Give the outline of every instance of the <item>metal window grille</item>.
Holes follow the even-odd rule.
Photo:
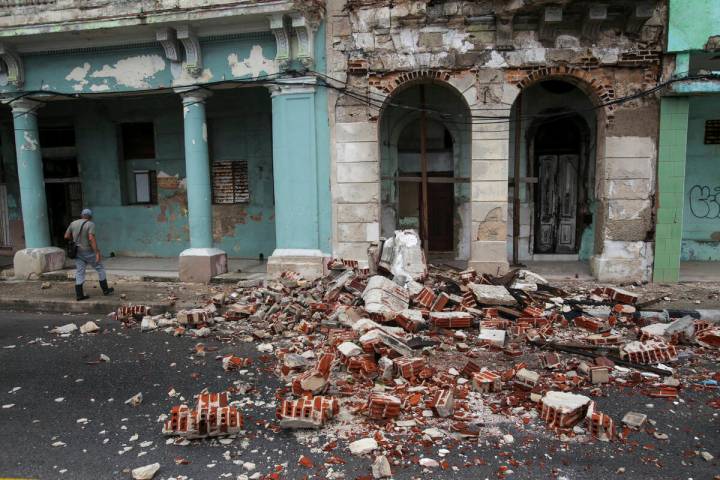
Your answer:
[[[241,160],[233,161],[214,162],[212,170],[213,203],[218,204],[230,204],[245,203],[249,202],[250,198],[248,174],[248,165],[247,161]]]

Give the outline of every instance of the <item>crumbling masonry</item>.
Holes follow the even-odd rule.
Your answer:
[[[424,112],[443,111],[434,119],[449,133],[452,159],[449,172],[452,224],[445,234],[450,248],[436,248],[482,272],[504,272],[513,257],[513,156],[519,155],[517,256],[522,260],[536,258],[541,252],[589,260],[593,273],[601,280],[648,280],[652,263],[658,102],[653,96],[628,97],[655,86],[660,78],[666,9],[663,1],[634,1],[616,2],[519,0],[505,1],[337,1],[327,3],[327,71],[337,89],[329,96],[332,152],[333,250],[338,257],[363,259],[370,244],[396,227],[418,226],[402,210],[418,211],[422,231],[422,206],[417,210],[417,179],[402,180],[408,171],[403,144],[404,127]],[[557,114],[578,117],[578,149],[563,157],[562,135],[542,137],[543,122]],[[578,186],[573,191],[542,183],[546,159],[559,158],[554,175]],[[430,248],[440,227],[433,224],[433,211],[440,207],[437,184],[430,183]],[[550,158],[540,145],[558,145],[558,156]],[[547,207],[548,187],[561,199]],[[411,103],[419,87],[426,102]],[[565,164],[577,179],[561,176]],[[411,107],[398,115],[399,103]],[[522,98],[522,110],[518,117],[518,98]],[[430,157],[428,170],[432,173],[434,157]],[[558,212],[569,211],[566,219]]]

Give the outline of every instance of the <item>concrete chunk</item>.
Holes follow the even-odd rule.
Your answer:
[[[507,306],[517,304],[515,299],[503,285],[488,285],[471,283],[467,285],[472,291],[478,303],[484,305],[500,305]]]

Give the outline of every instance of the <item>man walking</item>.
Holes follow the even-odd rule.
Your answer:
[[[88,299],[90,296],[84,295],[83,286],[85,279],[85,271],[88,264],[92,266],[97,272],[100,286],[104,295],[108,295],[113,293],[114,289],[108,287],[105,269],[101,262],[101,253],[97,245],[95,233],[95,224],[91,221],[92,217],[92,211],[86,208],[82,210],[80,219],[74,220],[68,227],[64,236],[66,240],[71,240],[75,242],[77,246],[75,284],[76,296],[77,301]]]

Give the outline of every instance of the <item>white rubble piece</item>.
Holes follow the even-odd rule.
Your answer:
[[[439,467],[439,462],[433,459],[429,458],[422,458],[419,460],[419,464],[424,467],[429,468],[435,468]]]
[[[149,316],[146,316],[142,319],[140,327],[141,331],[147,331],[154,330],[158,328],[157,324],[153,318]]]
[[[351,454],[360,456],[370,453],[378,448],[378,444],[376,440],[370,437],[357,440],[349,444],[349,447]]]
[[[133,396],[124,402],[126,404],[136,407],[138,406],[142,403],[143,397],[142,393],[137,393],[137,394]]]
[[[379,455],[375,460],[372,465],[372,469],[373,477],[377,479],[387,478],[392,476],[392,472],[390,464],[386,456],[384,455]]]
[[[99,326],[92,321],[88,321],[80,327],[80,333],[84,334],[96,332],[100,330]]]
[[[522,368],[516,373],[515,380],[516,383],[527,388],[531,388],[535,386],[539,380],[540,376],[537,372]]]
[[[549,425],[564,428],[572,427],[584,418],[591,403],[590,398],[583,395],[575,394],[567,392],[551,391],[545,394],[541,401],[542,405],[541,416]]]
[[[408,308],[409,304],[409,294],[407,290],[386,277],[377,275],[370,278],[362,295],[365,305],[365,309],[368,313],[381,315],[387,319],[393,319],[400,312]]]
[[[384,242],[380,259],[379,266],[394,275],[398,280],[402,280],[403,284],[410,280],[418,281],[424,279],[427,275],[427,264],[418,233],[413,230],[396,230],[393,237],[389,238]]]
[[[517,303],[515,299],[503,285],[492,285],[469,283],[468,286],[472,291],[478,303],[482,305],[501,306],[507,306],[514,305]]]
[[[637,429],[641,428],[647,419],[647,415],[640,413],[631,411],[626,413],[622,419],[621,422],[629,427]]]
[[[486,342],[500,347],[504,346],[506,338],[506,331],[504,330],[489,329],[483,328],[480,332],[478,336],[478,340],[482,342]]]
[[[52,333],[63,335],[64,334],[68,334],[78,329],[77,325],[73,323],[72,323],[57,327],[49,331]]]
[[[192,309],[190,310],[182,310],[178,311],[176,316],[177,322],[181,325],[194,325],[205,322],[209,316],[207,311],[204,309]]]
[[[155,475],[160,468],[160,463],[155,463],[145,466],[136,468],[131,471],[133,480],[151,480]]]
[[[378,328],[371,330],[359,338],[359,342],[363,343],[378,339],[386,346],[402,356],[413,356],[413,351],[405,343],[392,335]]]
[[[337,349],[341,354],[347,358],[356,356],[362,354],[363,351],[361,347],[360,347],[354,343],[350,342],[343,342],[342,344],[338,345]]]

